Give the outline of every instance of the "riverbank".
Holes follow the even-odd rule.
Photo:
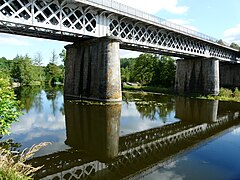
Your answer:
[[[216,100],[227,101],[231,101],[240,102],[240,90],[237,89],[239,88],[236,88],[233,90],[225,88],[220,88],[220,92],[218,96],[214,96],[210,95],[206,96],[198,96],[197,98],[201,99]]]
[[[123,90],[130,91],[138,91],[151,92],[155,93],[170,94],[174,94],[174,90],[170,88],[159,87],[151,86],[137,86],[123,85]]]
[[[239,88],[236,88],[233,90],[225,88],[220,88],[220,92],[218,96],[214,96],[210,95],[206,96],[200,96],[198,95],[194,96],[190,95],[190,97],[192,97],[200,99],[216,100],[227,101],[231,101],[240,102],[240,90],[237,89]],[[175,95],[174,92],[175,91],[171,88],[158,87],[150,86],[132,86],[124,84],[123,86],[123,90],[130,91],[140,91],[149,92],[166,94],[171,95]]]

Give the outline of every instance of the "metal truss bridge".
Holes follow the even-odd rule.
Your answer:
[[[218,44],[217,40],[206,35],[169,22],[165,20],[111,0],[0,0],[0,32],[37,37],[74,42],[79,41],[83,38],[88,38],[108,36],[114,36],[118,38],[122,41],[121,48],[125,49],[162,54],[171,55],[178,57],[213,57],[225,61],[240,62],[240,52],[227,46]]]
[[[28,162],[36,166],[40,166],[44,163],[44,167],[40,170],[35,178],[40,179],[88,179],[86,178],[95,179],[119,179],[132,177],[146,174],[163,165],[173,161],[180,155],[193,148],[208,142],[213,138],[223,132],[239,124],[240,113],[237,111],[230,113],[218,117],[216,121],[212,122],[202,122],[204,123],[197,122],[193,123],[183,122],[178,122],[161,127],[152,129],[120,137],[119,144],[119,152],[117,157],[113,160],[109,162],[101,162],[90,156],[87,159],[86,152],[71,149],[67,151],[52,154],[34,158]]]

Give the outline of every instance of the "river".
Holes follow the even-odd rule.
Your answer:
[[[37,179],[123,179],[160,179],[167,180],[174,179],[178,180],[183,179],[189,180],[204,179],[240,179],[240,103],[192,99],[187,97],[169,96],[147,93],[137,93],[123,92],[123,103],[110,104],[106,105],[79,101],[72,101],[64,100],[62,87],[45,88],[33,87],[23,87],[16,89],[17,98],[23,103],[22,110],[25,114],[20,117],[20,121],[13,124],[11,130],[11,134],[3,137],[1,141],[10,140],[12,149],[19,151],[41,142],[51,142],[51,144],[37,152],[28,162],[36,166],[45,166],[33,176]]]

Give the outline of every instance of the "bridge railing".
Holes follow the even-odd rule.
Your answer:
[[[113,0],[87,0],[93,3],[96,3],[113,9],[139,18],[144,19],[151,22],[156,23],[158,24],[183,33],[196,37],[206,40],[216,43],[219,40],[217,39],[207,35],[191,29],[177,24],[173,23],[162,18],[157,17],[153,15],[137,9],[131,7],[115,1]]]

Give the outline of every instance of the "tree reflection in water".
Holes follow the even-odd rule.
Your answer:
[[[67,179],[71,177],[79,178],[114,179],[126,178],[134,176],[139,173],[143,172],[143,176],[146,169],[151,169],[155,164],[168,163],[174,157],[207,143],[224,131],[239,124],[239,105],[235,103],[229,103],[214,101],[208,101],[192,99],[183,97],[173,97],[142,93],[123,93],[125,104],[133,107],[140,113],[135,116],[138,121],[133,121],[133,126],[129,128],[137,128],[136,125],[139,121],[140,117],[143,119],[139,125],[145,125],[145,120],[151,123],[160,119],[167,120],[170,113],[174,114],[181,121],[175,121],[162,126],[157,122],[154,127],[144,129],[138,132],[130,133],[120,137],[119,133],[120,129],[119,124],[121,118],[121,105],[108,106],[92,104],[87,105],[77,102],[65,102],[65,105],[57,103],[57,99],[62,98],[62,92],[56,88],[46,88],[46,91],[38,91],[48,98],[52,113],[59,111],[66,116],[66,129],[63,128],[55,132],[59,133],[66,130],[66,137],[64,133],[63,143],[67,144],[68,149],[51,151],[38,157],[33,158],[30,162],[37,166],[45,165],[42,170],[36,177],[42,178],[48,176],[50,180],[52,178]],[[29,103],[33,106],[39,106],[41,99],[28,101],[27,106],[29,111]],[[127,121],[132,121],[133,117],[131,113],[125,114]],[[25,94],[34,94],[26,90]],[[53,139],[59,135],[54,133]],[[56,126],[55,122],[49,125]],[[45,135],[47,129],[43,129]],[[38,123],[42,123],[40,119]]]
[[[206,101],[180,97],[175,97],[176,116],[182,119],[181,121],[130,134],[123,136],[119,136],[119,123],[120,119],[121,105],[96,105],[92,104],[88,105],[80,103],[69,102],[65,102],[66,124],[66,130],[67,138],[65,143],[72,147],[72,148],[65,152],[58,152],[45,156],[33,159],[32,162],[39,166],[42,162],[46,165],[40,173],[39,171],[38,177],[59,178],[69,178],[74,176],[75,178],[118,179],[132,177],[136,175],[143,176],[145,171],[150,170],[155,165],[159,167],[172,161],[178,156],[185,152],[200,146],[212,140],[225,130],[240,124],[239,119],[240,115],[237,109],[230,111],[230,107],[226,107],[217,101]],[[157,110],[161,111],[159,107],[156,103],[169,104],[169,109],[165,110],[167,115],[169,110],[174,107],[172,98],[159,97],[155,102],[153,108],[144,112],[148,116]],[[153,101],[153,95],[140,97],[132,95],[132,101],[138,103],[142,97],[143,101]],[[227,108],[223,112],[219,112],[219,109]],[[148,106],[140,104],[139,106]],[[198,114],[200,117],[193,115]]]
[[[160,96],[155,94],[147,93],[132,93],[124,92],[123,95],[123,100],[127,102],[127,103],[131,102],[135,102],[136,108],[140,114],[142,119],[146,118],[152,121],[159,119],[163,120],[163,123],[166,123],[167,119],[167,117],[174,109],[174,99],[169,96]]]

